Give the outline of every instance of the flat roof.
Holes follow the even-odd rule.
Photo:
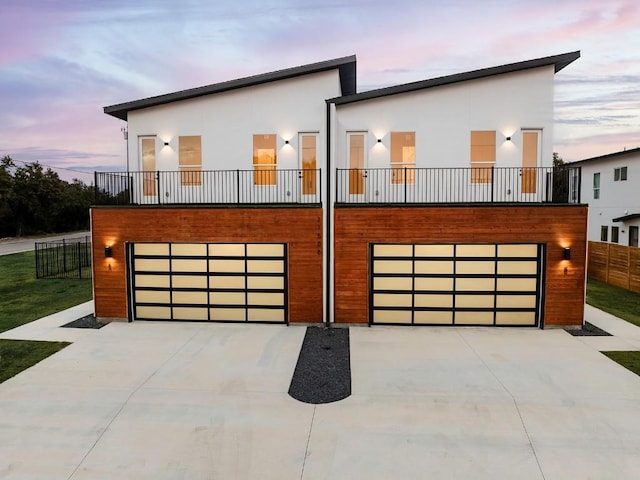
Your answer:
[[[356,91],[356,55],[344,57],[252,76],[156,96],[104,107],[104,113],[126,121],[128,112],[136,110],[199,97],[262,84],[337,69],[339,72],[341,91],[343,95],[353,95]]]
[[[580,50],[563,54],[520,62],[493,67],[457,74],[382,88],[360,93],[333,98],[326,101],[339,105],[347,104],[362,101],[393,95],[473,80],[536,68],[553,65],[556,73],[580,57]]]

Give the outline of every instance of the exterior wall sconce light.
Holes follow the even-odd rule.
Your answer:
[[[563,258],[566,260],[571,260],[571,248],[569,247],[567,247],[563,249]]]
[[[290,141],[289,140],[285,140],[285,145],[289,145]]]
[[[169,146],[169,142],[165,141],[164,144],[164,146]]]
[[[379,137],[377,140],[377,143],[381,143],[382,141],[381,137],[380,139]]]
[[[110,246],[106,246],[104,250],[104,251],[105,258],[110,258],[113,256],[112,253],[112,247]]]
[[[511,141],[511,136],[507,136],[506,139],[506,141]]]

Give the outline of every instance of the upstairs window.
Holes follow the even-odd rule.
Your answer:
[[[202,185],[202,165],[201,136],[181,136],[178,138],[179,146],[179,166],[181,186],[198,186]]]
[[[601,226],[601,241],[603,242],[607,242],[608,240],[608,226]]]
[[[390,156],[392,172],[391,181],[392,184],[415,184],[415,178],[414,174],[415,164],[415,132],[391,132],[391,149]]]
[[[600,173],[594,173],[593,176],[593,198],[595,199],[599,199],[600,197]]]
[[[276,150],[276,134],[257,134],[253,136],[253,171],[254,185],[276,185],[276,167],[277,163]]]
[[[614,243],[619,243],[619,227],[615,226],[612,226],[611,231],[611,242]]]
[[[627,167],[625,166],[626,167],[615,168],[614,171],[614,181],[626,181],[627,179]]]
[[[471,175],[471,183],[492,183],[492,168],[495,164],[496,152],[496,131],[471,131],[470,147]]]

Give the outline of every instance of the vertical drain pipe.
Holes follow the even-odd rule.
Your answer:
[[[331,181],[331,103],[325,99],[326,105],[326,172],[326,219],[325,237],[326,247],[326,262],[325,266],[326,272],[326,283],[325,287],[326,291],[325,314],[325,327],[330,328],[330,319],[331,295],[332,291],[331,284],[331,248],[332,246],[330,241],[331,237],[331,213],[332,209],[331,196],[331,190],[332,186]]]

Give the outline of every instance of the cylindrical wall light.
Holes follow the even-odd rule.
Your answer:
[[[106,258],[111,258],[112,256],[112,247],[110,246],[106,246],[104,250],[105,259]]]
[[[563,258],[566,260],[571,260],[571,248],[569,247],[565,247],[563,250]]]

